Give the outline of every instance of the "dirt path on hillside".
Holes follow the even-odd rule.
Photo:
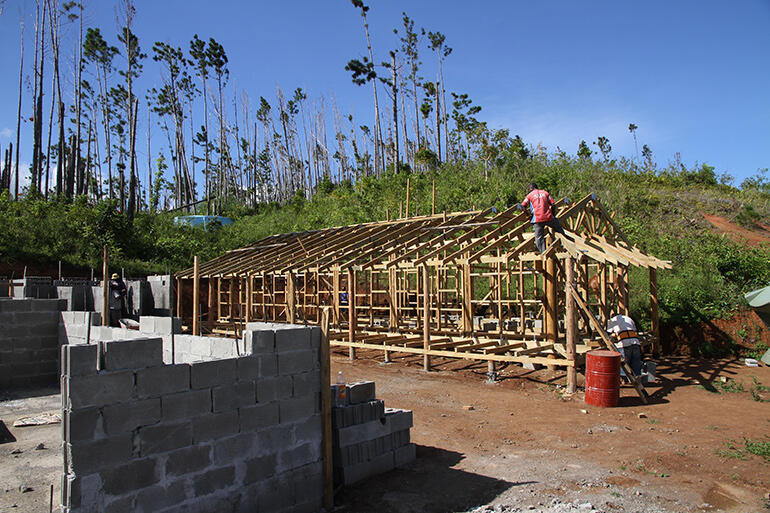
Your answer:
[[[759,224],[755,224],[755,230],[748,229],[719,216],[707,214],[703,214],[704,218],[711,223],[717,232],[724,234],[736,242],[753,246],[758,246],[764,244],[770,244],[770,226]]]

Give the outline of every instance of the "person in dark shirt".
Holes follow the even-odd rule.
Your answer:
[[[125,284],[118,274],[114,272],[109,283],[109,322],[110,326],[116,327],[120,326],[119,322],[122,316],[127,289]]]

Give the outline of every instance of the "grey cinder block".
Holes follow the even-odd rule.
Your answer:
[[[241,407],[249,406],[255,404],[256,400],[255,385],[253,381],[242,381],[218,387],[212,388],[213,410],[216,413],[232,410]]]
[[[357,404],[371,401],[375,399],[375,383],[372,381],[364,381],[348,384],[347,385],[348,404]]]
[[[410,443],[394,450],[394,462],[396,467],[400,467],[412,462],[416,459],[416,448],[415,444]]]
[[[196,444],[203,442],[227,437],[238,433],[239,429],[239,412],[235,410],[222,413],[216,413],[204,415],[193,418],[192,422],[193,438],[193,443]]]
[[[98,431],[101,431],[101,413],[98,407],[75,410],[65,410],[62,420],[63,424],[63,437],[65,441],[70,443],[95,440],[97,438],[103,437],[104,433]]]
[[[140,428],[138,431],[138,440],[139,452],[142,457],[154,454],[166,452],[191,445],[192,441],[192,433],[190,421],[173,424],[162,424]]]
[[[260,324],[258,323],[250,323],[246,325],[248,330],[243,333],[243,340],[244,346],[247,353],[255,354],[274,353],[275,351],[275,332],[271,330],[250,331],[252,324]]]
[[[145,339],[121,340],[102,342],[104,370],[136,369],[163,365],[162,353],[163,349],[163,343],[161,338],[143,338]]]
[[[286,375],[307,372],[315,369],[318,365],[318,361],[310,351],[301,351],[295,352],[278,353],[278,371],[279,375]]]
[[[107,469],[106,471],[102,472],[103,484],[103,489],[105,493],[116,496],[150,486],[159,482],[159,471],[156,460],[151,458],[147,458],[132,461],[124,465]]]
[[[321,439],[313,443],[305,443],[290,449],[284,449],[278,453],[278,460],[277,471],[280,472],[288,471],[306,464],[314,462],[319,460],[321,455]]]
[[[302,327],[287,327],[284,329],[279,329],[275,331],[275,349],[277,353],[299,351],[305,351],[310,349],[311,337],[310,329]]]
[[[293,382],[291,376],[279,376],[271,378],[266,378],[262,379],[257,382],[257,399],[259,403],[269,402],[288,398],[292,396],[293,388]]]
[[[262,481],[274,475],[277,467],[277,457],[275,453],[245,460],[246,468],[244,479],[244,484],[248,485],[260,481]]]
[[[306,395],[313,395],[319,393],[321,385],[320,370],[313,370],[313,371],[292,375],[293,385],[293,397],[300,397]]]
[[[306,396],[298,398],[285,399],[279,402],[279,420],[281,424],[292,422],[312,416],[316,413],[317,401],[317,396]]]
[[[227,488],[234,483],[235,475],[235,467],[231,465],[223,468],[214,469],[199,475],[194,479],[193,484],[195,491],[197,497],[210,494],[216,491]]]
[[[88,442],[66,443],[66,457],[68,464],[67,472],[84,475],[89,474],[121,464],[131,458],[133,448],[132,437],[129,433],[121,435]]]
[[[132,397],[134,385],[134,373],[129,371],[118,371],[84,376],[69,376],[69,406],[74,409],[92,406],[101,406],[118,402],[126,401]]]
[[[131,432],[137,428],[154,424],[160,420],[161,416],[161,398],[153,398],[105,406],[102,411],[104,422],[104,429],[107,435],[112,435],[127,432]]]
[[[147,397],[165,395],[189,390],[190,384],[190,364],[178,364],[176,365],[167,365],[142,369],[136,371],[136,378],[137,394],[141,397]]]
[[[212,409],[211,393],[210,389],[203,389],[199,390],[193,390],[161,396],[161,404],[162,418],[164,422],[191,418],[210,413]]]
[[[266,377],[272,377],[277,375],[277,357],[273,354],[261,354],[259,355],[251,355],[243,356],[237,359],[237,369],[238,379],[242,381],[255,380]]]
[[[192,474],[207,468],[211,463],[211,446],[207,445],[198,445],[185,448],[169,453],[166,463],[165,471],[166,475],[180,476],[186,474]]]
[[[251,454],[257,441],[252,431],[247,433],[240,433],[227,438],[217,440],[216,444],[213,445],[213,459],[215,465],[227,465],[234,461],[242,458],[246,455]]]
[[[62,353],[63,373],[72,376],[82,376],[96,374],[97,369],[98,345],[66,345],[62,347]]]
[[[241,432],[255,431],[260,429],[278,424],[279,418],[279,412],[278,403],[274,402],[273,403],[259,404],[252,406],[240,408],[239,415],[240,428]]]
[[[191,367],[191,388],[196,389],[216,386],[234,382],[237,378],[236,359],[227,359],[225,360],[219,360],[193,363]]]

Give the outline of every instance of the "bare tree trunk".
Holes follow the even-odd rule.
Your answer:
[[[23,73],[24,38],[23,22],[21,25],[20,44],[20,59],[18,97],[17,125],[16,132],[15,172],[15,187],[14,198],[18,200],[19,190],[19,152],[20,130],[21,117],[22,97]]]
[[[374,98],[375,112],[374,135],[374,146],[375,174],[379,175],[384,167],[384,157],[381,146],[382,144],[382,135],[377,90],[377,81],[372,79]],[[370,62],[374,64],[374,59],[370,39],[368,22],[364,11],[362,8],[362,17],[363,19]]]
[[[152,170],[151,147],[151,121],[150,117],[151,115],[149,106],[148,105],[147,116],[147,157],[148,171],[147,194],[147,207],[148,211],[153,211],[152,198]]]
[[[435,99],[436,121],[436,130],[435,134],[436,138],[436,144],[438,161],[441,162],[441,114],[440,116],[441,108],[440,101],[439,88],[438,83],[435,89]]]
[[[397,73],[395,52],[391,52],[392,87],[392,98],[393,120],[394,146],[395,153],[394,164],[394,172],[398,173],[400,160],[399,149],[398,117],[398,92],[397,81],[398,77]]]
[[[82,92],[81,87],[82,82],[83,34],[83,4],[78,4],[80,10],[79,21],[79,30],[78,45],[75,53],[76,79],[75,90],[76,112],[75,168],[76,173],[80,173],[81,166],[80,161],[81,131],[81,117],[82,101],[81,96]]]
[[[136,210],[136,196],[137,184],[136,161],[134,157],[135,153],[136,135],[136,129],[138,113],[138,99],[132,100],[130,94],[128,100],[131,105],[131,122],[129,136],[129,171],[130,175],[129,182],[129,196],[127,212],[127,218],[129,223],[133,223],[134,217]]]
[[[84,186],[83,191],[87,198],[90,197],[89,191],[91,183],[91,163],[92,165],[91,156],[92,126],[92,120],[89,120],[89,125],[87,139],[87,157],[85,162],[84,179]]]

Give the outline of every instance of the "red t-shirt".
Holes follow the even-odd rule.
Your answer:
[[[533,215],[531,223],[540,222],[545,222],[554,219],[553,215],[551,211],[551,207],[555,202],[549,193],[544,190],[535,189],[530,192],[521,203],[522,207],[530,206],[530,209]]]

